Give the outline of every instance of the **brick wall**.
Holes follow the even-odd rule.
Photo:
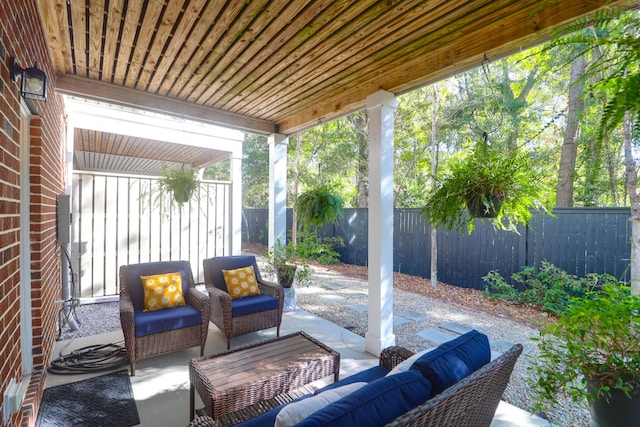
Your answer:
[[[0,248],[0,405],[2,401],[2,394],[12,378],[18,380],[22,377],[20,338],[20,301],[21,297],[20,244],[21,235],[20,224],[20,106],[19,83],[11,81],[8,66],[9,56],[15,56],[24,68],[35,63],[48,75],[48,102],[34,101],[35,114],[31,120],[29,129],[30,139],[29,204],[31,275],[31,293],[33,337],[32,346],[34,370],[22,411],[12,416],[6,426],[29,426],[34,424],[46,374],[46,368],[51,358],[57,332],[56,315],[58,308],[54,303],[60,296],[59,258],[56,254],[56,195],[63,193],[65,186],[65,115],[61,97],[53,93],[55,74],[41,24],[36,0],[1,0],[0,6]]]

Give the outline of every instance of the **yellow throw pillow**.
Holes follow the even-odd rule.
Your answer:
[[[234,299],[250,296],[260,295],[260,291],[257,282],[253,266],[246,267],[233,270],[222,270],[229,295]]]
[[[154,311],[160,309],[174,307],[184,306],[185,303],[182,288],[182,275],[177,272],[147,276],[141,276],[144,292],[144,311]]]

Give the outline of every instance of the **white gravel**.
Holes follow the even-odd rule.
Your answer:
[[[442,328],[443,324],[453,322],[475,328],[488,336],[494,352],[499,353],[511,344],[520,343],[524,346],[524,351],[517,363],[503,398],[507,402],[528,411],[532,412],[531,391],[526,382],[530,361],[536,354],[536,346],[530,339],[538,335],[538,331],[507,318],[474,311],[410,292],[394,289],[394,318],[406,318],[407,311],[424,315],[423,320],[413,320],[394,326],[396,344],[414,351],[435,347],[438,343],[431,342],[416,333],[429,328],[436,328],[442,332],[452,334],[452,332]],[[364,308],[368,301],[368,284],[365,280],[343,277],[327,269],[316,268],[312,278],[314,285],[296,287],[297,306],[363,336],[367,327],[367,313],[349,307]],[[117,303],[80,305],[76,310],[78,318],[82,325],[76,336],[86,336],[120,329]],[[590,418],[588,410],[585,406],[568,401],[544,414],[539,414],[557,426],[576,427],[590,427]],[[61,338],[68,339],[75,334],[64,327]]]

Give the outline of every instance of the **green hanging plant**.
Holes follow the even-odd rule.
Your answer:
[[[326,186],[322,186],[306,191],[298,197],[295,205],[299,221],[301,226],[308,229],[312,226],[320,226],[329,223],[336,223],[343,210],[344,201],[339,195],[335,194]]]
[[[474,227],[474,218],[490,219],[497,228],[515,231],[518,223],[526,224],[532,216],[532,209],[542,209],[548,212],[551,205],[549,188],[542,183],[532,166],[527,153],[519,153],[512,151],[501,152],[489,146],[484,140],[468,155],[451,163],[447,174],[436,184],[423,209],[427,222],[436,227],[443,227],[449,231],[453,229],[466,230],[471,233]]]
[[[199,181],[197,179],[197,171],[194,169],[168,169],[164,166],[162,176],[159,181],[159,185],[161,192],[167,192],[172,194],[175,201],[181,206],[189,200],[199,185]]]

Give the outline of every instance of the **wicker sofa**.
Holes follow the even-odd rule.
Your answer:
[[[238,424],[232,421],[246,419],[240,411],[230,418],[219,420],[218,426],[236,425],[242,427],[293,425],[302,427],[317,426],[439,426],[468,426],[481,427],[490,425],[502,395],[509,381],[512,370],[522,350],[522,346],[517,344],[493,361],[489,361],[490,351],[487,337],[476,331],[471,331],[427,353],[416,354],[401,347],[390,347],[383,350],[378,365],[350,376],[310,394],[280,405],[257,416],[253,407],[245,411],[254,417]],[[297,410],[290,405],[307,405],[313,399],[321,399],[325,392],[335,393],[355,384],[358,388],[335,400],[318,404],[318,409],[308,415],[297,414],[298,420],[291,423],[290,413]],[[207,417],[198,417],[189,426],[215,426],[214,421]]]

